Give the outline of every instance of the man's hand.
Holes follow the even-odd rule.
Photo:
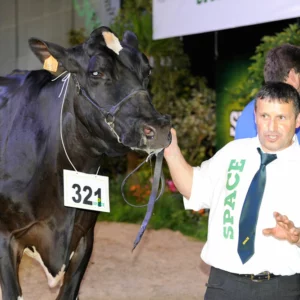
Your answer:
[[[164,149],[164,158],[165,158],[169,168],[171,176],[175,185],[178,190],[185,198],[189,199],[191,195],[193,175],[193,168],[188,164],[184,158],[178,145],[177,137],[176,132],[172,127],[171,131],[172,137],[172,141],[170,145]]]
[[[176,132],[174,128],[171,128],[172,141],[171,142],[169,146],[165,148],[164,153],[165,158],[171,158],[175,156],[179,156],[181,153],[180,149],[179,149]]]
[[[289,221],[288,217],[277,212],[274,212],[274,217],[276,221],[276,226],[273,228],[268,228],[263,230],[263,234],[267,236],[272,236],[278,239],[282,240],[286,240],[293,244],[298,244],[296,245],[300,246],[300,241],[299,243],[300,235],[300,229],[295,227],[294,223],[290,220]]]

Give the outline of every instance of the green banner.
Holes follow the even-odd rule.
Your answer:
[[[217,130],[216,143],[217,149],[219,149],[229,142],[234,139],[236,122],[241,113],[243,106],[239,103],[238,99],[234,99],[234,97],[230,91],[234,90],[235,86],[237,86],[240,81],[244,80],[247,76],[247,69],[250,64],[249,59],[244,57],[240,57],[233,60],[219,60],[217,64],[217,94],[216,113],[217,125],[216,132]]]

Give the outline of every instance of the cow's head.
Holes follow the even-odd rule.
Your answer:
[[[99,141],[100,148],[106,147],[105,151],[107,154],[117,140],[128,148],[143,150],[149,153],[166,147],[170,141],[170,118],[158,113],[154,108],[147,90],[151,69],[147,57],[138,50],[138,39],[132,32],[126,32],[121,43],[108,27],[101,27],[93,31],[85,43],[72,48],[66,49],[58,45],[33,38],[29,40],[30,47],[39,59],[43,62],[51,56],[58,61],[59,66],[72,74],[69,89],[74,88],[74,111],[81,123],[95,137],[94,148]],[[80,93],[76,94],[76,83],[81,87]],[[96,109],[97,105],[101,110]],[[93,101],[96,105],[91,105]],[[105,123],[105,119],[109,124]]]

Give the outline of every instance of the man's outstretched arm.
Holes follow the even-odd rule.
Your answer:
[[[172,135],[172,141],[170,145],[166,149],[165,147],[164,155],[170,171],[172,179],[176,187],[181,194],[187,199],[189,199],[191,195],[193,176],[193,168],[186,161],[182,154],[178,144],[176,132],[172,127],[171,131]]]
[[[286,240],[290,242],[292,244],[296,244],[299,248],[300,246],[300,228],[295,227],[294,223],[286,216],[279,213],[278,212],[274,212],[274,217],[276,221],[276,226],[273,228],[267,228],[263,230],[263,234],[267,236],[272,236],[275,238],[282,240]]]

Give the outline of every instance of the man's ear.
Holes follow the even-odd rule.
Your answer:
[[[296,72],[294,68],[293,68],[289,71],[288,76],[285,82],[293,86],[298,92],[300,89],[300,74]]]
[[[257,120],[256,109],[256,100],[257,102],[256,98],[254,104],[254,108],[253,115],[254,113],[255,124],[257,124]]]

